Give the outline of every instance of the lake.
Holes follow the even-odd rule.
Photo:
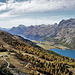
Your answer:
[[[24,39],[33,40],[44,41],[44,40],[39,38],[33,37],[26,37],[20,34],[16,34],[19,36],[23,37]]]
[[[71,50],[67,49],[66,50],[56,49],[49,49],[61,55],[69,57],[75,59],[75,50]]]

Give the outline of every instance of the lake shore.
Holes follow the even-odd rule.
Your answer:
[[[67,50],[57,49],[48,49],[55,52],[61,55],[69,57],[73,59],[75,59],[75,50],[65,49]]]

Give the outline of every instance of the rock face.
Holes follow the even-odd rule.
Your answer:
[[[75,38],[75,19],[71,19],[67,20],[62,20],[59,24],[57,28],[57,32],[56,36],[58,37],[64,41],[64,40],[69,43],[71,42],[72,38]],[[62,39],[62,38],[63,38],[64,39]]]
[[[55,25],[46,25],[48,26],[44,25],[40,25],[38,26],[29,26],[24,33],[25,36],[29,36],[38,37],[47,37],[54,34],[56,32],[54,31],[57,25],[53,26]]]
[[[72,46],[70,47],[75,49],[75,19],[71,18],[71,19],[59,21],[61,22],[57,25],[56,23],[53,25],[46,25],[42,24],[44,25],[30,26],[29,27],[21,26],[21,25],[17,27],[14,27],[11,29],[10,30],[11,33],[20,34],[24,35],[26,37],[35,37],[42,38],[49,41],[52,41],[57,40],[54,42],[58,41],[56,42],[61,42],[62,40],[62,43],[60,43],[68,46]]]
[[[75,19],[72,19],[72,18],[68,20],[62,20],[58,25],[56,29],[57,29],[56,34],[55,40],[56,39],[57,39],[61,42],[62,41],[61,45],[62,44],[65,45],[73,49],[75,49]]]

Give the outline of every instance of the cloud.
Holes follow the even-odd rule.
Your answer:
[[[0,14],[0,18],[4,18],[15,17],[19,15],[14,15],[16,14],[12,15],[9,13],[11,12],[5,12],[7,13]]]
[[[46,24],[47,25],[47,24],[53,24],[53,23],[56,23],[57,21],[56,20],[54,21],[54,20],[48,20],[48,19],[44,19],[42,20],[42,19],[30,19],[30,18],[23,18],[23,19],[18,19],[18,18],[17,19],[8,19],[8,20],[3,20],[3,21],[0,21],[0,27],[3,27],[3,28],[10,28],[14,26],[17,27],[18,25],[22,24],[26,26],[35,25],[37,24],[37,25],[40,25],[40,24]],[[37,21],[37,23],[36,22]],[[59,21],[58,22],[59,22]]]
[[[1,11],[8,10],[8,14],[11,15],[15,16],[14,15],[14,14],[19,15],[29,13],[39,13],[46,12],[55,11],[64,10],[62,11],[66,10],[64,11],[70,10],[74,10],[75,6],[75,0],[25,0],[18,2],[17,0],[15,3],[15,0],[10,0],[6,3],[1,3],[0,10]],[[4,14],[3,12],[2,16]]]
[[[6,3],[0,3],[0,11],[6,10]]]
[[[58,10],[67,10],[65,9],[69,10],[71,7],[71,10],[74,6],[75,8],[75,0],[30,0],[32,1],[28,0],[30,1],[18,2],[16,2],[12,4],[9,8],[13,10],[14,11],[18,12],[18,11],[23,13],[36,12],[41,12],[52,11],[55,10],[53,11]]]

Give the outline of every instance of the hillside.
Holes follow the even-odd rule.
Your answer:
[[[19,36],[12,35],[8,33],[1,31],[0,32],[0,43],[1,43],[3,48],[5,48],[9,53],[10,51],[10,53],[7,58],[7,60],[6,58],[4,59],[5,61],[8,60],[7,61],[12,64],[10,64],[11,66],[9,67],[13,68],[11,67],[17,68],[18,66],[19,70],[18,68],[19,71],[15,71],[18,73],[20,71],[23,72],[33,74],[37,73],[37,74],[41,73],[39,74],[55,75],[60,75],[64,74],[65,75],[65,74],[72,75],[74,73],[75,69],[75,60],[68,57],[63,56],[56,53],[50,50],[46,50],[38,46],[34,43]],[[12,69],[8,68],[11,72],[14,70],[16,69]],[[3,59],[0,58],[2,61]],[[1,55],[1,51],[0,53]],[[27,62],[27,66],[26,64]],[[20,66],[21,68],[19,68]],[[25,64],[22,64],[23,63]],[[31,65],[28,65],[29,64]]]
[[[41,38],[48,41],[53,42],[55,43],[53,44],[59,44],[69,47],[71,49],[75,49],[75,19],[71,18],[72,19],[64,20],[60,21],[58,25],[56,23],[53,25],[41,25],[33,26],[25,27],[25,25],[22,29],[22,31],[21,29],[20,31],[21,27],[20,28],[19,30],[19,25],[18,27],[15,27],[9,30],[10,33],[20,34],[26,37],[32,38],[30,37],[37,38]],[[21,32],[23,33],[20,33]]]

